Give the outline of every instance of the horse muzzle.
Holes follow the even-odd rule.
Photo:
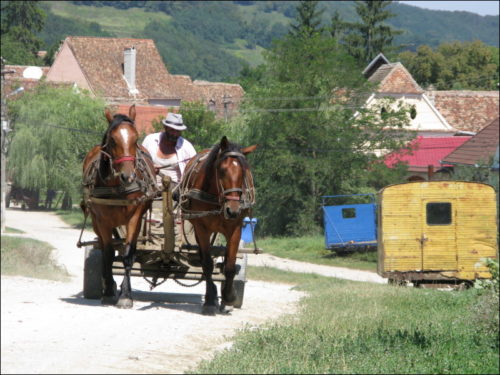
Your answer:
[[[240,215],[241,211],[241,205],[240,198],[238,197],[226,197],[226,199],[229,198],[237,198],[228,200],[224,203],[223,210],[224,218],[229,220],[231,219],[235,219]]]

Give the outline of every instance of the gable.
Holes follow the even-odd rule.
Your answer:
[[[67,39],[61,47],[57,55],[57,57],[54,61],[47,74],[47,81],[62,82],[75,83],[80,87],[93,91],[91,86],[78,62],[75,57],[69,45]]]
[[[379,53],[367,66],[363,71],[362,73],[366,78],[370,78],[373,74],[374,72],[378,70],[380,66],[386,64],[390,64],[389,60],[382,54],[384,53]]]
[[[397,110],[398,102],[402,102],[406,105],[415,108],[415,118],[409,120],[408,124],[405,128],[406,130],[417,131],[421,135],[427,133],[435,134],[440,133],[444,135],[452,135],[457,131],[448,124],[424,94],[394,94],[376,93],[367,101],[366,106],[371,107],[375,105],[380,105],[380,101],[387,96],[397,100],[392,104],[393,110]]]
[[[368,79],[372,82],[375,82],[380,79],[377,91],[383,93],[396,93],[419,94],[424,92],[420,86],[416,82],[411,75],[401,63],[396,63],[394,64],[390,64],[382,65],[374,75]],[[377,74],[380,69],[381,73]]]

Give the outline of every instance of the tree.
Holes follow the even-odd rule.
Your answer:
[[[186,136],[193,144],[197,151],[210,147],[220,140],[223,135],[224,124],[222,120],[216,118],[214,112],[206,108],[204,104],[200,102],[187,102],[181,104],[180,113],[182,114],[184,123],[187,124]]]
[[[43,29],[45,17],[45,13],[38,6],[38,1],[7,1],[2,3],[1,29],[2,37],[2,56],[10,63],[25,64],[30,64],[43,43],[35,34]],[[21,53],[16,49],[17,45],[22,46]],[[25,62],[19,62],[20,56],[24,56]],[[10,48],[4,50],[4,43]]]
[[[325,9],[317,10],[318,1],[310,1],[302,0],[297,7],[296,23],[291,25],[290,35],[297,37],[303,37],[308,38],[316,34],[321,34],[324,28],[320,27],[321,21],[321,17]]]
[[[337,10],[335,10],[332,17],[331,21],[330,30],[330,35],[338,40],[343,34],[347,26],[345,22],[341,19],[340,14]]]
[[[496,90],[499,78],[498,48],[489,46],[477,40],[473,42],[462,42],[442,43],[434,50],[426,45],[419,46],[416,52],[405,51],[398,55],[400,60],[408,69],[417,82],[424,87],[432,84],[438,90],[461,89],[473,89]]]
[[[44,191],[48,189],[64,191],[69,196],[80,192],[82,162],[84,157],[91,147],[98,144],[107,127],[107,122],[104,115],[104,104],[102,100],[93,98],[84,93],[77,93],[71,88],[55,88],[42,82],[32,92],[27,92],[9,104],[9,113],[13,127],[12,138],[7,159],[7,172],[13,182],[16,186],[34,191]]]
[[[381,52],[387,54],[397,48],[391,45],[394,37],[402,32],[396,30],[384,23],[385,20],[394,16],[394,14],[384,9],[393,1],[387,0],[367,0],[365,1],[356,1],[355,9],[362,22],[345,23],[351,31],[347,33],[343,41],[346,45],[350,54],[363,64],[365,64],[370,61]]]
[[[320,200],[322,195],[366,192],[369,188],[362,176],[377,158],[374,150],[383,149],[392,150],[404,146],[405,140],[381,130],[386,126],[401,128],[409,120],[404,108],[390,113],[384,122],[379,115],[380,108],[370,109],[362,108],[368,90],[352,58],[340,49],[335,39],[317,34],[307,39],[287,37],[266,54],[266,69],[264,78],[246,94],[246,103],[241,107],[247,125],[241,131],[244,145],[259,144],[257,151],[248,156],[254,172],[258,200],[254,212],[260,219],[262,233],[272,235],[300,235],[317,232],[321,224]]]

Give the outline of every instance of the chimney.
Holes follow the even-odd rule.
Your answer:
[[[124,49],[124,75],[127,82],[129,86],[129,91],[136,91],[135,79],[136,67],[136,51],[135,47],[128,47]]]

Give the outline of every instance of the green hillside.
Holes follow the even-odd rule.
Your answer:
[[[105,36],[143,38],[150,38],[154,40],[170,72],[177,74],[187,74],[195,79],[218,80],[227,80],[237,75],[245,64],[255,66],[263,62],[262,51],[271,46],[273,39],[279,38],[288,32],[289,25],[295,16],[297,1],[198,1],[41,1],[41,5],[48,15],[46,26],[40,34],[46,49],[54,49],[57,42],[70,35]],[[468,41],[478,39],[492,46],[499,46],[499,16],[481,16],[467,12],[449,12],[428,10],[393,2],[390,9],[397,15],[388,23],[404,32],[394,40],[406,49],[415,50],[421,43],[435,47],[444,41]],[[328,27],[334,11],[338,10],[342,18],[347,21],[354,21],[357,17],[352,1],[333,2],[321,1],[319,7],[324,9],[323,24]]]

